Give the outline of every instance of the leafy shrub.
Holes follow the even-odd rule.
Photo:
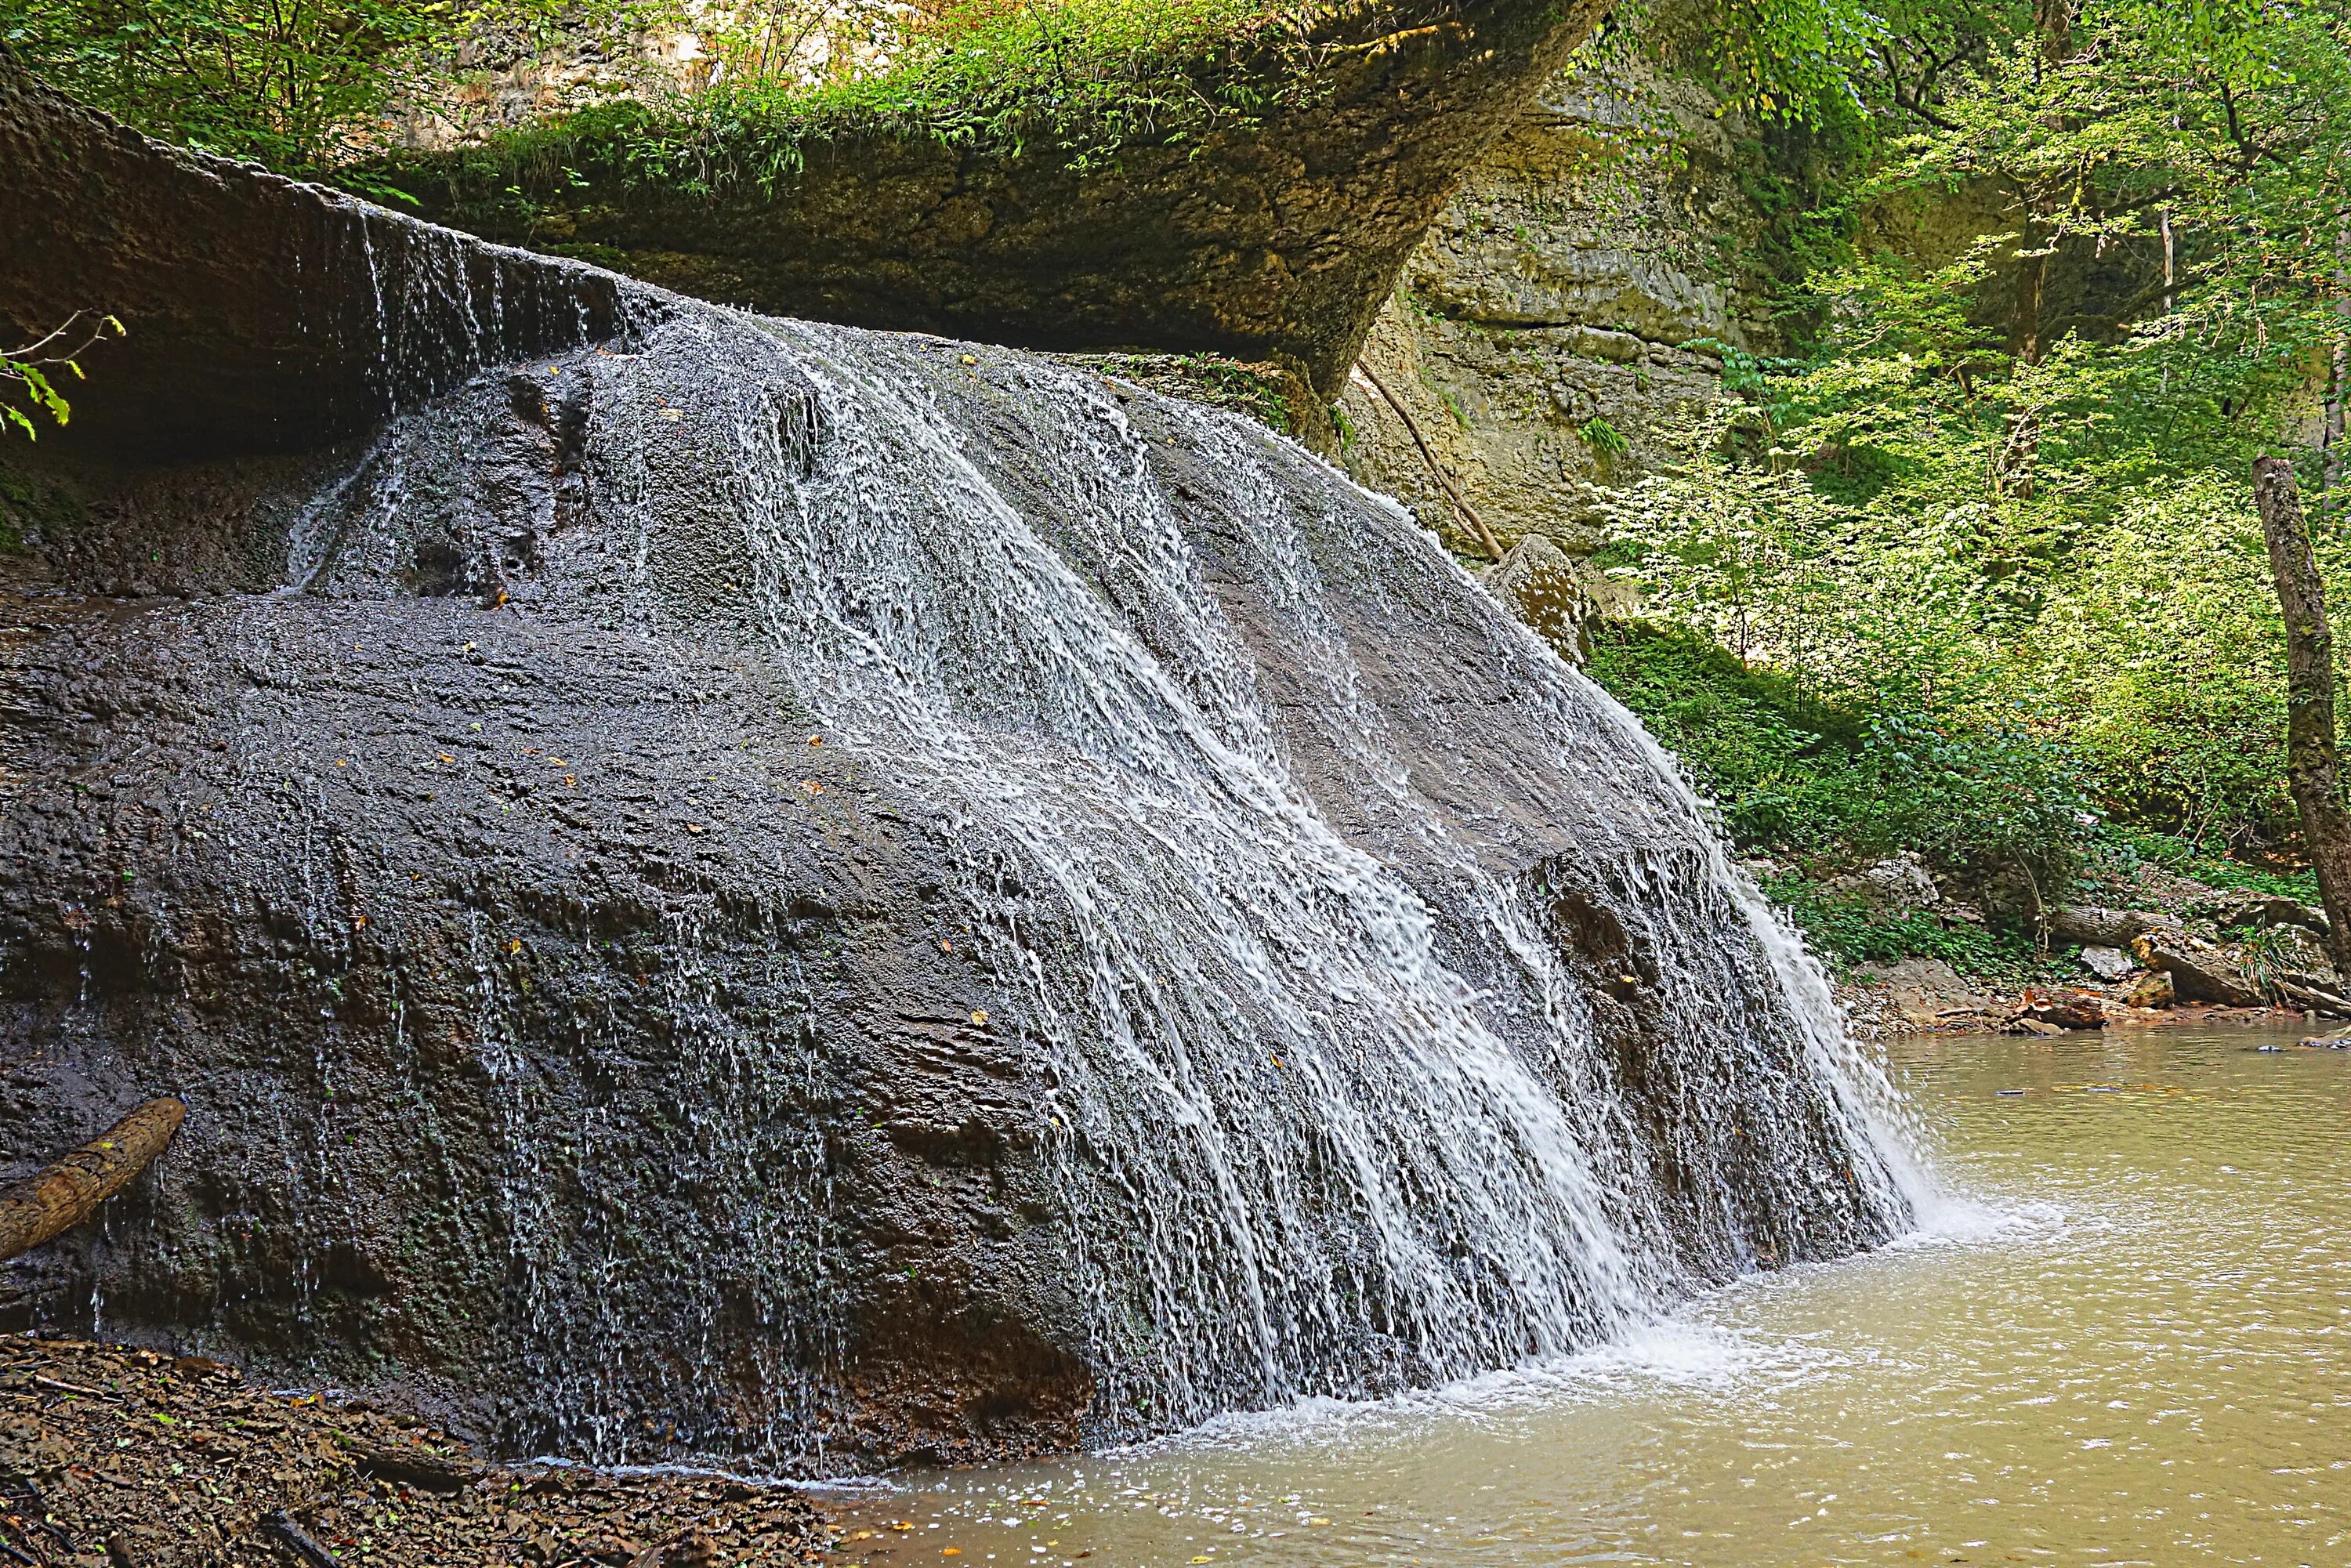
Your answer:
[[[2200,848],[2177,836],[2141,828],[2116,827],[2103,835],[2095,852],[2109,870],[2126,875],[2142,862],[2152,863],[2212,887],[2289,898],[2315,907],[2321,901],[2314,873],[2309,870],[2263,869],[2214,848]]]
[[[1740,849],[1806,854],[1841,864],[1915,848],[1944,870],[1978,876],[2022,865],[2044,887],[2063,886],[2095,819],[2088,810],[2073,759],[2064,748],[2017,728],[1909,712],[1889,700],[1873,709],[1824,701],[1785,673],[1749,668],[1729,651],[1688,631],[1612,626],[1596,638],[1589,669],[1596,680],[1645,721],[1719,805],[1729,834]]]
[[[2016,983],[2071,977],[2066,956],[2042,951],[2029,936],[1962,923],[1945,924],[1929,912],[1911,911],[1896,915],[1877,913],[1860,904],[1831,898],[1818,884],[1802,877],[1766,878],[1763,891],[1804,934],[1811,948],[1834,970],[1842,971],[1917,956],[1940,957],[1959,973]]]
[[[10,52],[60,88],[159,137],[299,174],[320,174],[346,163],[370,142],[423,53],[461,33],[464,26],[447,4],[407,5],[399,0],[0,0],[0,34]]]

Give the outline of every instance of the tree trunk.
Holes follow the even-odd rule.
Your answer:
[[[2335,246],[2335,297],[2333,308],[2336,329],[2331,355],[2329,382],[2320,443],[2324,456],[2320,478],[2320,495],[2315,509],[2322,520],[2339,514],[2344,503],[2341,496],[2346,402],[2351,396],[2351,211],[2339,212]]]
[[[2039,364],[2046,353],[2043,315],[2049,266],[2059,239],[2058,210],[2063,203],[2064,182],[2054,172],[2037,183],[2029,193],[2010,340],[2014,357],[2028,364]],[[2037,81],[2067,64],[2073,57],[2072,36],[2077,0],[2034,0],[2034,23],[2038,42]],[[2054,134],[2066,129],[2063,118],[2053,114],[2043,122]]]
[[[99,1139],[60,1157],[32,1176],[0,1191],[0,1261],[5,1261],[82,1222],[103,1202],[122,1189],[169,1145],[185,1115],[185,1106],[177,1099],[159,1098],[139,1105]]]
[[[2351,982],[2351,811],[2346,811],[2340,793],[2335,702],[2336,680],[2322,579],[2318,573],[2290,459],[2264,455],[2253,465],[2253,486],[2287,636],[2288,665],[2287,773],[2330,926],[2328,946],[2339,977]]]
[[[2050,267],[2062,239],[2061,209],[2065,200],[2062,178],[2053,172],[2034,184],[2029,193],[2014,286],[2009,349],[2022,364],[2037,365],[2047,356],[2045,312]],[[2011,416],[2005,444],[1992,469],[1990,491],[1995,504],[2010,496],[2027,500],[2032,495],[2039,434],[2039,410],[2027,407]],[[2034,23],[2039,43],[2037,70],[2043,79],[2073,59],[2072,34],[2078,0],[2034,0]],[[2061,133],[2067,128],[2062,116],[2052,114],[2043,120],[2051,134]]]
[[[1410,413],[1368,366],[1358,361],[1352,372],[1364,380],[1402,422],[1426,465],[1461,519],[1467,521],[1481,545],[1495,562],[1502,561],[1506,553],[1479,514],[1470,505],[1448,472],[1444,468]]]

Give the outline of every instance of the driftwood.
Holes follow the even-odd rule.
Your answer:
[[[0,1262],[15,1257],[85,1221],[101,1203],[122,1189],[169,1145],[185,1115],[185,1106],[177,1099],[159,1098],[141,1103],[98,1139],[57,1158],[35,1175],[0,1191]]]
[[[2309,1010],[2337,1019],[2351,1019],[2351,1000],[2323,988],[2307,977],[2297,975],[2272,976],[2270,983],[2285,999]]]
[[[341,1568],[339,1558],[301,1528],[285,1510],[277,1510],[264,1515],[260,1524],[261,1530],[289,1547],[309,1568]]]

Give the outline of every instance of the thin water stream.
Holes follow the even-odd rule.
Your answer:
[[[1928,1123],[1950,1199],[1917,1234],[1876,1255],[1745,1279],[1598,1353],[1377,1405],[1320,1403],[1210,1425],[1133,1449],[998,1469],[909,1475],[843,1500],[854,1560],[881,1563],[1295,1564],[1833,1563],[2351,1564],[2351,1055],[2292,1049],[2293,1034],[2238,1028],[2031,1040],[1973,1036],[1897,1042],[1894,1064]]]

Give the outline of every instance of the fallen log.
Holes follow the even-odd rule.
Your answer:
[[[83,1222],[107,1199],[121,1190],[169,1145],[185,1115],[185,1105],[175,1098],[156,1098],[139,1105],[98,1139],[57,1158],[35,1175],[0,1191],[0,1261],[7,1260]]]
[[[2351,1000],[2325,989],[2306,977],[2294,975],[2273,976],[2271,983],[2286,1000],[2325,1016],[2351,1019]]]

